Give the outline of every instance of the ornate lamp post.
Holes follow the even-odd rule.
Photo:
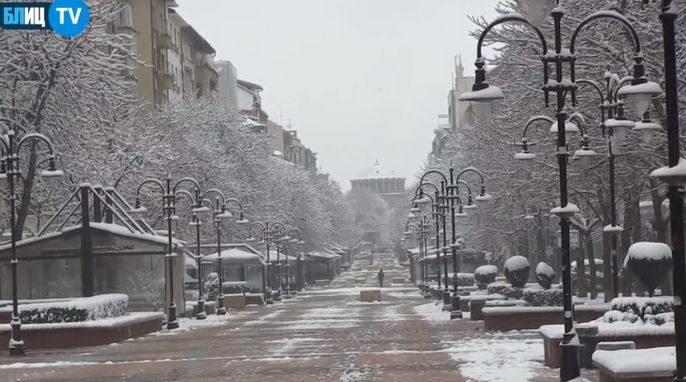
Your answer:
[[[285,243],[286,245],[284,248],[287,250],[287,244],[289,243],[297,245],[303,245],[306,243],[302,239],[302,232],[296,228],[292,228],[287,232],[287,236],[291,239]],[[286,288],[286,295],[289,299],[291,295],[291,282],[290,269],[288,258],[288,251],[285,252],[286,257],[285,266],[285,271],[287,279]],[[301,262],[301,254],[298,250],[298,258]]]
[[[431,203],[431,215],[435,225],[435,236],[436,244],[435,242],[436,262],[436,272],[439,297],[442,299],[447,290],[447,280],[445,290],[442,289],[441,281],[440,250],[441,246],[440,241],[440,225],[442,214],[439,208],[440,197],[438,189],[436,186],[430,183],[427,183],[419,185],[415,193],[414,202],[421,204]],[[435,188],[435,197],[423,193],[423,186],[428,186],[430,185]]]
[[[523,23],[531,27],[541,41],[542,47],[543,75],[543,88],[546,107],[548,106],[550,93],[555,95],[557,108],[556,117],[558,126],[565,126],[567,119],[565,104],[568,95],[572,96],[572,104],[576,106],[575,43],[579,32],[590,23],[601,19],[618,21],[628,30],[634,49],[634,73],[632,84],[653,88],[652,84],[644,76],[645,72],[640,44],[636,31],[624,16],[614,11],[602,11],[591,14],[580,22],[572,34],[569,49],[563,49],[561,24],[564,14],[562,7],[555,7],[557,0],[517,0],[523,14],[515,14],[503,15],[488,25],[482,33],[477,43],[476,76],[472,91],[459,96],[461,101],[488,102],[504,98],[502,90],[486,82],[485,60],[482,55],[481,48],[487,33],[496,26],[508,22]],[[560,375],[561,381],[569,381],[580,376],[579,370],[576,335],[574,331],[572,299],[571,293],[570,224],[569,218],[579,211],[578,207],[568,201],[566,128],[557,128],[558,163],[560,178],[560,206],[550,211],[560,216],[563,268],[564,314],[565,333],[562,343],[562,357]],[[554,52],[548,52],[548,45],[542,32],[538,27],[550,13],[554,19]],[[555,68],[555,78],[549,78],[551,65]],[[565,76],[563,70],[566,65],[569,69],[569,75]]]
[[[17,268],[18,262],[16,250],[16,243],[21,235],[16,230],[16,179],[20,174],[19,160],[22,146],[28,142],[33,144],[44,143],[48,149],[48,169],[41,171],[40,176],[50,185],[56,183],[64,173],[56,169],[55,160],[55,151],[51,142],[46,136],[38,133],[26,133],[19,139],[14,130],[5,128],[5,135],[0,135],[0,177],[0,183],[8,185],[9,197],[10,218],[9,222],[11,242],[12,311],[10,326],[11,333],[9,344],[9,355],[25,355],[25,349],[21,331],[21,321],[18,308],[18,281]]]
[[[168,174],[164,183],[157,179],[151,178],[144,181],[137,187],[135,206],[130,212],[136,214],[142,214],[146,212],[148,208],[141,206],[140,195],[142,187],[148,185],[153,185],[158,187],[162,193],[162,210],[166,212],[168,245],[167,252],[165,257],[167,268],[166,289],[169,289],[169,303],[168,310],[167,329],[174,329],[178,328],[178,323],[176,315],[176,306],[174,296],[174,259],[176,255],[173,251],[172,220],[178,220],[178,216],[175,214],[176,204],[176,196],[180,186],[183,184],[190,184],[195,188],[195,192],[200,193],[200,185],[193,177],[184,177],[178,181],[172,186],[171,174]],[[204,208],[201,204],[196,208]]]
[[[274,297],[276,301],[281,301],[282,297],[283,285],[283,279],[281,259],[281,250],[282,242],[285,238],[287,229],[285,224],[278,221],[271,224],[271,229],[270,234],[275,244],[275,248],[277,253],[276,263],[277,273],[276,271],[277,281],[277,293],[275,297]]]
[[[191,220],[188,225],[195,228],[196,232],[196,264],[198,271],[198,294],[196,319],[201,320],[206,319],[205,305],[204,302],[204,287],[202,277],[202,256],[200,250],[200,229],[202,222],[198,214],[209,212],[209,208],[203,205],[202,201],[208,201],[205,199],[201,199],[198,191],[196,190],[195,196],[186,190],[179,190],[176,194],[177,197],[181,195],[187,196],[192,203],[191,208]]]
[[[236,224],[241,225],[245,225],[249,223],[244,216],[243,207],[239,200],[234,198],[228,198],[219,190],[214,188],[206,191],[203,195],[203,200],[206,200],[205,197],[210,194],[215,194],[216,198],[213,207],[213,223],[217,236],[217,268],[219,285],[220,285],[217,297],[217,306],[216,315],[225,315],[227,312],[224,302],[223,285],[224,275],[222,249],[221,248],[222,224],[232,218],[233,214],[227,209],[227,203],[235,203],[239,208],[240,214]]]
[[[675,304],[673,308],[676,342],[676,381],[686,382],[686,309],[683,302],[686,298],[686,261],[684,237],[683,204],[683,187],[686,182],[683,169],[685,161],[681,156],[680,149],[680,138],[678,100],[678,84],[676,52],[676,33],[675,26],[678,15],[676,3],[671,0],[661,0],[662,12],[659,17],[663,27],[663,42],[665,83],[666,125],[668,145],[668,165],[653,171],[650,176],[668,184],[668,192],[670,216],[672,254],[673,264],[673,283]],[[629,104],[637,115],[642,115],[650,103],[653,96],[661,94],[659,87],[652,86],[652,89],[643,84],[632,81],[631,85],[620,90],[619,95],[626,97]],[[648,4],[649,0],[643,0],[643,4]]]

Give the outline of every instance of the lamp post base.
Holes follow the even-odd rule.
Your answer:
[[[207,318],[207,316],[205,310],[204,300],[198,300],[197,303],[197,312],[195,318],[199,320],[203,320]]]
[[[9,344],[9,356],[25,356],[25,349],[23,340],[21,340],[21,322],[18,317],[13,317],[11,321],[11,338]]]
[[[217,307],[216,314],[219,315],[225,315],[227,314],[227,310],[225,306],[224,305],[224,296],[223,294],[219,294],[217,298]]]
[[[578,351],[580,346],[578,338],[576,337],[576,333],[565,333],[560,344],[561,350],[560,377],[560,381],[571,381],[580,376],[579,360]]]
[[[450,294],[447,290],[443,295],[443,302],[442,311],[452,311],[451,298]]]
[[[173,303],[169,306],[168,310],[169,314],[167,323],[166,327],[168,330],[173,329],[177,329],[179,326],[176,316],[176,307]]]
[[[456,319],[462,319],[463,317],[462,312],[460,308],[460,296],[456,293],[458,292],[454,292],[451,297],[451,314],[450,318],[451,320]]]

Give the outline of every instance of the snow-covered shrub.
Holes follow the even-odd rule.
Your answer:
[[[458,274],[458,286],[474,286],[476,282],[475,278],[473,273],[465,273],[463,274]]]
[[[633,323],[639,322],[660,325],[673,321],[673,297],[621,297],[611,300],[611,310],[605,313],[602,321],[610,323],[618,321],[627,321]]]
[[[475,283],[475,275],[471,273],[457,273],[457,285],[460,286],[473,286]],[[453,282],[453,274],[449,274],[449,283],[452,284]]]
[[[664,278],[666,274],[670,271],[672,264],[671,248],[667,244],[656,242],[638,242],[631,245],[625,258],[624,264],[624,268],[628,269],[634,275],[645,285],[651,297],[654,295],[654,290]]]
[[[488,285],[487,291],[489,295],[494,294],[499,294],[504,296],[508,299],[513,299],[517,300],[522,298],[523,293],[521,288],[516,288],[510,285],[505,283],[496,282]]]
[[[219,292],[219,276],[217,272],[212,272],[207,275],[206,280],[204,284],[205,300],[208,301],[214,301],[218,298]]]
[[[20,305],[20,318],[23,324],[36,324],[78,322],[97,320],[122,316],[127,314],[128,304],[128,296],[123,294],[107,294],[84,298],[76,298],[72,300]]]
[[[479,289],[486,289],[487,285],[495,282],[496,277],[498,272],[497,266],[493,265],[485,265],[475,268],[474,276],[478,284]]]
[[[555,278],[555,273],[552,267],[547,264],[543,262],[538,262],[535,272],[537,281],[539,285],[540,285],[545,289],[550,289],[551,285]]]
[[[511,257],[505,262],[504,267],[504,274],[508,281],[513,287],[517,288],[521,288],[525,286],[529,276],[530,265],[528,259],[523,256],[516,255]]]
[[[563,306],[563,291],[560,289],[532,289],[528,288],[523,290],[523,294],[522,299],[528,303],[533,306]]]

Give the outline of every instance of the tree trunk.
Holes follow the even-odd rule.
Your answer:
[[[611,249],[610,236],[607,232],[603,232],[603,281],[604,301],[607,302],[611,301],[612,297],[612,274],[611,259],[610,257],[611,253]]]
[[[577,286],[577,297],[587,297],[587,287],[585,269],[583,248],[577,248],[572,250],[574,252],[577,265],[577,278],[576,282]]]
[[[586,255],[589,261],[589,283],[590,295],[591,299],[597,298],[597,291],[596,268],[593,246],[592,235],[589,233],[592,231],[588,231],[584,238],[584,242]]]

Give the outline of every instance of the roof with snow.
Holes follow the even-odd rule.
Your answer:
[[[375,163],[361,171],[355,179],[373,179],[396,178],[404,178],[396,173],[394,170],[390,170],[386,168],[377,160]]]
[[[238,248],[229,248],[221,251],[222,263],[228,265],[263,265],[264,263],[260,255]],[[203,257],[203,262],[207,261],[214,262],[218,261],[218,252],[213,253]]]

